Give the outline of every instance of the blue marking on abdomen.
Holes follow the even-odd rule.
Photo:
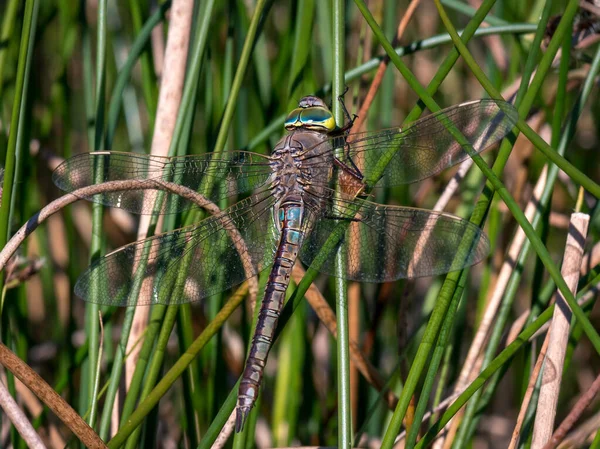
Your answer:
[[[302,234],[298,231],[294,230],[289,229],[291,230],[288,230],[287,239],[288,243],[294,244],[298,245],[300,241],[301,235]]]

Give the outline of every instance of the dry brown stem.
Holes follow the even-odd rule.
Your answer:
[[[164,54],[164,66],[161,60],[157,67],[167,67],[166,71],[159,71],[162,76],[150,154],[158,156],[167,156],[171,144],[180,106],[185,77],[188,49],[190,40],[194,3],[187,0],[174,0],[170,9],[170,17],[166,48]],[[132,345],[146,329],[150,312],[148,307],[138,307],[135,311],[126,349],[126,352],[132,352],[125,365],[125,385],[128,390],[139,358],[140,346],[133,350]],[[142,216],[139,223],[137,240],[147,237],[151,216]],[[142,286],[139,300],[144,301],[143,295],[149,295],[152,290]],[[158,44],[162,39],[156,40],[156,31],[153,35],[153,43]],[[160,232],[161,224],[160,220],[155,229]],[[141,281],[145,284],[153,281],[148,278]],[[113,408],[118,407],[118,401],[114,401]],[[160,48],[156,44],[155,49]]]
[[[72,203],[82,198],[88,198],[101,193],[129,190],[162,190],[179,195],[206,210],[212,215],[217,216],[221,211],[216,205],[197,192],[179,184],[158,180],[126,180],[122,181],[112,181],[85,187],[63,196],[50,203],[42,209],[16,232],[0,253],[0,269],[1,271],[20,244],[43,222],[50,216]],[[250,285],[250,296],[255,300],[258,289],[258,284],[250,258],[248,254],[246,245],[239,232],[225,215],[221,220],[223,227],[227,230],[239,253]]]
[[[572,313],[566,301],[560,292],[556,293],[556,305],[549,334],[549,343],[544,365],[541,385],[533,431],[532,448],[538,449],[544,446],[551,438],[559,395],[566,348],[568,341],[571,317]],[[571,220],[563,261],[561,273],[571,292],[576,293],[577,283],[579,279],[584,246],[589,222],[589,215],[580,213],[573,213]]]
[[[4,366],[12,373],[52,410],[86,447],[95,448],[106,448],[105,444],[94,431],[64,399],[34,371],[15,354],[8,349],[4,344],[0,343],[0,363]]]

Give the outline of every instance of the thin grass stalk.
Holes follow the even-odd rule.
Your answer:
[[[600,186],[567,161],[564,157],[558,155],[521,117],[515,126],[551,161],[557,165],[571,178],[595,196],[600,198]],[[477,79],[491,97],[497,99],[501,99],[500,94],[479,67],[457,33],[445,12],[440,2],[436,0],[435,3],[438,8],[439,13],[448,31],[461,55]],[[539,69],[546,69],[544,62],[549,66],[551,61],[547,62],[548,56],[552,51],[556,52],[561,43],[565,33],[570,31],[569,24],[578,8],[577,0],[571,0],[567,7],[555,34],[550,43],[546,52],[539,65]],[[542,77],[545,72],[538,69],[531,84],[532,88],[527,93],[519,109],[519,115],[521,116],[521,110],[530,107],[535,91],[534,86],[540,86]],[[480,166],[481,159],[476,154],[473,158],[475,162],[485,173],[485,169]],[[556,270],[551,268],[550,272],[557,276]],[[501,197],[507,193],[503,191],[499,193]]]
[[[161,125],[154,129],[150,154],[160,156],[168,156],[174,147],[173,142],[176,128],[182,129],[176,125],[181,121],[180,109],[183,93],[191,31],[191,21],[194,4],[186,1],[175,1],[171,9],[171,19],[165,52],[165,65],[169,68],[162,77],[156,114],[156,121]],[[149,313],[149,307],[137,307],[134,312],[132,325],[133,333],[128,336],[126,353],[130,351],[132,343],[137,340],[140,333],[146,329]],[[153,235],[162,228],[158,216],[143,215],[140,220],[137,235],[138,240]],[[126,380],[130,381],[134,372],[138,370],[137,360],[137,354],[135,351],[126,363]],[[148,334],[144,346],[153,345],[154,335]],[[146,259],[151,256],[149,248],[142,257],[144,264]],[[144,390],[152,376],[148,374],[145,380]],[[162,195],[158,194],[157,202],[162,200]],[[151,278],[141,282],[154,282]],[[136,437],[128,441],[129,446]],[[151,289],[141,289],[146,292]],[[157,349],[154,353],[161,351]]]
[[[546,310],[518,336],[516,340],[512,343],[495,358],[467,388],[446,411],[442,416],[427,432],[414,448],[419,449],[429,446],[437,434],[466,403],[475,391],[482,387],[486,380],[488,379],[509,360],[514,356],[519,349],[525,345],[528,341],[551,317],[554,306],[552,306]]]
[[[15,163],[13,185],[23,185],[23,168],[24,158],[27,157],[27,146],[24,140],[28,134],[29,123],[28,110],[29,82],[25,82],[23,86],[23,91],[21,95],[21,106],[19,109],[19,115],[18,122],[14,128],[15,123],[11,123],[11,131],[16,130],[15,153]],[[27,46],[25,66],[24,80],[30,80],[31,65],[34,49],[38,17],[39,3],[37,0],[34,4],[31,20],[31,25],[29,29],[29,34],[25,40]],[[21,198],[21,205],[27,197],[25,191],[20,191],[14,190],[10,196],[10,210],[8,222],[10,228],[10,223],[14,222],[14,216],[17,210],[17,199]]]
[[[456,11],[467,16],[474,16],[477,12],[479,10],[465,3],[459,1],[453,0],[442,0],[443,4]],[[506,21],[493,15],[490,15],[486,17],[485,23],[494,26],[507,24]]]
[[[527,24],[516,24],[504,26],[483,28],[470,27],[471,22],[465,30],[460,32],[462,38],[480,37],[489,35],[504,34],[522,34],[535,33],[537,25]],[[398,56],[406,56],[427,49],[432,49],[451,42],[449,34],[442,34],[414,42],[405,46],[396,47],[395,51]],[[263,143],[271,136],[279,132],[283,126],[287,112],[274,119],[248,143],[248,149],[254,149]],[[378,56],[346,72],[344,76],[345,82],[349,83],[377,68],[384,57]],[[445,61],[435,74],[434,79],[441,73],[445,77],[458,57],[458,53],[453,48],[447,60],[456,52],[453,63],[449,64]],[[421,105],[418,113],[412,112],[405,118],[405,123],[415,120],[424,111]],[[331,85],[325,85],[317,91],[317,95],[325,95],[331,91]],[[436,83],[432,82],[427,88],[432,95],[435,91],[433,86],[437,83],[436,90],[442,82]],[[487,3],[483,3],[481,9]]]
[[[218,381],[224,373],[223,366],[223,359],[219,357],[222,337],[220,333],[216,339],[211,340],[201,355],[186,371],[183,376],[185,397],[192,399],[185,401],[186,413],[188,420],[188,432],[191,446],[197,446],[200,442],[207,423],[212,418],[216,399],[218,395]],[[194,338],[193,334],[194,330],[191,305],[182,304],[179,309],[179,317],[178,330],[180,335],[179,346],[182,353],[193,343]],[[196,88],[192,97],[197,98],[200,87],[200,77],[203,73],[205,77],[204,102],[207,116],[212,116],[212,93],[213,87],[211,70],[202,70],[202,67],[208,67],[209,63],[203,63],[200,70],[193,72]],[[191,148],[190,144],[195,114],[187,114],[188,122],[185,130],[182,134],[178,155],[186,154]],[[215,317],[224,302],[223,294],[219,294],[210,301],[206,310],[206,317],[209,322]],[[204,28],[206,24],[202,22],[202,29],[198,25],[198,21],[207,15],[203,10],[192,25],[197,31],[195,40],[206,38]],[[204,131],[208,136],[212,130],[212,124],[209,120],[204,126]],[[227,207],[223,201],[217,204],[222,211]],[[210,136],[206,140],[207,149],[211,145]],[[221,282],[222,273],[218,281]]]
[[[105,148],[111,149],[118,122],[123,101],[123,92],[131,77],[131,72],[140,58],[142,62],[142,76],[146,79],[145,71],[146,73],[146,54],[144,51],[150,40],[151,34],[156,25],[163,21],[166,13],[171,5],[171,0],[167,0],[149,17],[137,35],[130,49],[125,63],[119,72],[116,79],[109,104],[105,140]],[[156,107],[150,107],[156,104],[156,99],[148,98],[147,87],[144,87],[144,96],[150,121],[154,123],[156,111]],[[131,0],[130,3],[138,4],[135,0]],[[144,80],[144,86],[148,82]]]
[[[23,143],[30,130],[30,112],[28,106],[28,97],[30,82],[31,63],[34,49],[39,6],[39,2],[35,1],[32,5],[31,17],[24,17],[19,58],[19,70],[22,62],[24,69],[21,90],[15,93],[15,103],[13,103],[13,114],[18,108],[18,118],[17,122],[11,119],[9,134],[9,144],[6,155],[7,160],[14,156],[13,177],[9,178],[12,186],[17,186],[21,188],[12,190],[11,194],[4,193],[3,197],[8,205],[7,231],[5,238],[9,238],[11,225],[15,220],[15,215],[24,212],[28,197],[25,188],[26,183],[22,180],[24,158],[27,154],[27,145]],[[2,329],[2,334],[5,341],[10,342],[17,349],[19,357],[26,358],[28,350],[27,335],[20,330],[25,320],[23,311],[27,309],[24,285],[18,291],[11,299],[17,299],[18,303],[12,302],[5,315],[7,320],[6,328]],[[11,441],[13,446],[21,446],[23,442],[17,433],[17,427],[11,427],[10,432]],[[8,390],[14,397],[17,393],[14,376],[8,372],[7,377]],[[4,286],[3,272],[0,276],[0,286]],[[25,44],[25,55],[21,52]],[[1,303],[4,303],[4,291]],[[3,181],[7,180],[5,172]],[[10,144],[14,142],[14,149]],[[0,207],[0,216],[3,211]],[[10,328],[15,328],[11,333]]]
[[[574,134],[577,121],[588,98],[594,84],[594,80],[600,70],[600,49],[598,49],[590,67],[590,70],[585,80],[584,85],[567,122],[563,130],[560,131],[560,142],[557,149],[558,154],[564,154]],[[552,165],[548,171],[548,179],[546,186],[536,202],[536,208],[542,211],[547,208],[559,170],[555,165]],[[492,359],[503,332],[502,328],[496,327],[490,339],[486,356],[487,361]],[[514,272],[509,281],[504,294],[506,298],[514,298],[519,288],[520,282],[520,273]],[[517,266],[522,266],[530,250],[530,242],[526,240],[517,261]],[[541,304],[545,303],[544,298],[549,298],[554,285],[551,281],[544,291],[548,293],[541,293],[537,302]],[[534,216],[532,222],[532,226],[537,227],[543,214],[539,213]],[[494,391],[495,385],[499,382],[499,378],[495,377],[489,388],[490,391]],[[509,314],[508,310],[506,311],[501,311],[498,317],[498,321],[503,321],[501,316]],[[488,402],[489,396],[481,401],[484,404]],[[532,317],[536,314],[532,310]]]
[[[0,32],[0,42],[6,43],[0,49],[0,74],[5,74],[5,63],[9,47],[8,43],[13,33],[14,25],[17,23],[16,16],[19,9],[18,7],[20,3],[18,0],[11,0],[6,3],[3,15],[2,26]],[[0,75],[0,98],[2,98],[4,84],[4,78]]]
[[[493,357],[500,342],[504,327],[510,314],[511,306],[517,292],[522,270],[516,269],[512,272],[504,290],[495,292],[494,296],[504,296],[504,303],[499,313],[494,313],[495,326],[489,341],[484,357],[483,366],[486,366]],[[557,166],[552,166],[541,193],[536,195],[533,203],[528,204],[526,213],[534,228],[537,227],[549,202],[558,171]],[[489,399],[481,400],[481,393],[477,393],[467,408],[465,416],[461,423],[461,428],[455,444],[461,445],[465,443],[475,429],[475,423],[481,415],[478,410],[487,403]],[[553,146],[558,146],[558,154],[564,154],[565,145],[557,145],[562,132],[559,121],[563,117],[564,101],[559,101],[559,95],[557,95],[557,104],[555,110],[555,115],[559,120],[554,122]],[[566,92],[566,86],[569,57],[565,56],[561,62],[561,76],[559,80],[558,92]],[[511,257],[512,260],[516,260],[516,267],[522,267],[531,248],[529,241],[525,240],[521,245],[521,250],[517,257]],[[487,398],[491,397],[490,392],[494,391],[500,378],[497,374],[491,383],[486,394]],[[565,34],[564,40],[566,44],[570,46],[571,38],[570,34]],[[521,240],[525,237],[520,229],[515,238]],[[527,211],[535,211],[535,215],[531,216]],[[562,55],[568,55],[568,49]],[[544,17],[550,16],[548,12]]]
[[[88,40],[84,42],[84,47],[87,47],[86,64],[90,68],[86,71],[89,77],[86,82],[89,92],[86,103],[90,126],[88,132],[89,145],[96,151],[102,150],[104,125],[105,78],[107,34],[107,1],[103,0],[98,3],[96,46],[95,82],[95,89],[92,90],[93,82],[91,78],[91,44]],[[86,329],[89,336],[90,348],[88,355],[89,363],[85,365],[86,374],[81,379],[87,382],[87,387],[90,412],[88,420],[91,427],[95,427],[98,402],[94,393],[97,389],[99,379],[95,374],[95,368],[98,362],[99,346],[99,329],[97,318],[100,308],[97,301],[93,301],[86,304],[86,314],[85,319]],[[92,204],[92,238],[90,248],[90,258],[92,262],[100,257],[102,250],[102,230],[103,206],[99,204]],[[90,297],[94,298],[97,293],[97,285],[92,285]],[[98,176],[101,171],[101,167],[95,167]]]
[[[545,247],[510,194],[495,175],[483,161],[479,155],[472,155],[474,160],[494,186],[519,224],[524,230],[536,252],[561,292],[565,297],[576,317],[580,322],[586,334],[591,341],[596,351],[600,353],[600,338],[588,319],[577,304],[573,296]],[[438,0],[434,0],[451,35],[456,39],[455,43],[471,69],[486,88],[494,97],[498,97],[498,93],[489,82],[481,70],[477,67],[475,62],[447,19]],[[586,184],[590,186],[596,196],[600,198],[600,188],[582,173],[570,164],[574,172],[568,173],[566,166],[562,161],[566,161],[544,142],[544,147],[548,149],[554,156],[550,159],[577,182],[582,181],[584,176],[592,184],[581,182],[582,187],[586,188]],[[529,138],[528,133],[533,133],[538,139],[529,139],[537,146],[533,140],[544,141],[521,118],[516,126]],[[563,20],[567,20],[566,11]]]
[[[231,93],[227,100],[227,104],[222,118],[219,133],[213,151],[220,154],[224,149],[227,139],[228,134],[236,103],[246,71],[258,29],[259,23],[266,5],[266,0],[258,0],[254,9],[254,11],[237,67],[235,76],[231,86]],[[208,185],[213,184],[210,179]]]
[[[187,423],[186,435],[190,442],[190,446],[196,446],[201,440],[203,403],[201,394],[202,380],[202,376],[198,366],[197,360],[188,367],[182,376],[183,386],[183,393],[184,411]],[[193,319],[191,312],[191,308],[189,304],[185,304],[179,307],[177,321],[177,327],[179,347],[182,352],[193,343],[193,329],[191,324]]]
[[[507,449],[516,449],[523,425],[531,408],[532,402],[537,395],[536,390],[538,390],[541,382],[540,374],[547,349],[549,339],[548,338],[549,334],[547,334],[541,347],[540,352],[531,373],[527,388],[524,395],[514,429]]]
[[[150,319],[151,324],[146,335],[145,341],[140,353],[140,358],[143,362],[137,363],[135,369],[131,383],[132,387],[127,396],[123,410],[122,417],[123,420],[132,413],[149,358],[153,349],[156,333],[160,328],[160,323],[165,312],[164,306],[155,306]],[[178,109],[177,116],[168,145],[169,145],[168,156],[174,156],[176,152],[182,131],[185,125],[184,117],[191,111],[190,105],[193,100],[193,95],[195,92],[194,77],[190,76],[183,87],[183,92],[180,105],[176,110]],[[212,8],[215,1],[210,1],[205,4],[204,12],[206,13],[199,32],[200,37],[196,43],[190,61],[188,72],[193,73],[197,72],[199,69],[206,42],[206,37],[208,26],[207,22],[211,16]],[[145,237],[151,236],[154,232],[154,228],[156,224],[156,218],[150,222],[149,231]],[[187,56],[183,56],[184,60]]]
[[[428,370],[425,376],[424,384],[421,393],[414,415],[413,423],[407,431],[408,433],[405,444],[406,449],[412,449],[416,443],[420,428],[420,424],[423,420],[428,406],[430,393],[433,388],[439,367],[446,350],[449,339],[451,336],[454,323],[455,314],[461,299],[467,279],[468,270],[462,270],[457,289],[454,292],[438,337]]]
[[[187,367],[194,360],[198,353],[205,345],[217,332],[231,314],[243,300],[247,291],[247,284],[244,284],[229,300],[219,312],[214,320],[209,323],[209,324],[182,356],[178,359],[170,370],[165,374],[146,398],[138,406],[135,411],[129,418],[116,435],[106,444],[110,448],[117,448],[121,446],[129,436],[139,425],[145,417],[150,412]],[[235,403],[236,394],[237,390],[234,389],[231,396],[232,408]],[[204,435],[206,439],[208,435]]]
[[[166,346],[177,317],[178,309],[178,305],[171,305],[166,307],[166,312],[162,320],[160,332],[151,359],[139,398],[141,402],[147,397],[154,387],[157,379],[162,368],[163,364]],[[140,437],[142,428],[139,425],[129,437],[125,446],[126,449],[133,449],[138,446],[138,442]],[[182,283],[178,282],[179,285],[175,286],[175,295],[182,294]]]
[[[118,75],[117,80],[109,106],[107,129],[105,139],[106,148],[112,148],[112,142],[122,103],[122,93],[130,77],[131,71],[149,39],[151,31],[158,22],[163,19],[167,9],[170,5],[170,0],[160,7],[156,13],[148,20],[132,46],[127,61]],[[125,354],[129,352],[127,348],[136,310],[130,307],[126,312],[122,327],[121,338],[116,351],[109,380],[108,389],[100,422],[99,435],[104,439],[108,438],[109,429],[115,410],[113,409],[119,386]],[[126,384],[130,382],[133,371],[129,369]],[[149,115],[154,117],[155,111],[151,110]],[[118,423],[114,423],[117,428]],[[136,358],[135,354],[132,359]]]
[[[343,244],[337,251],[335,263],[336,276],[334,281],[335,286],[337,328],[337,352],[338,414],[338,448],[350,448],[352,444],[352,419],[351,415],[352,405],[350,394],[350,366],[349,343],[348,304],[348,291],[345,279],[347,268],[347,250]],[[332,0],[332,14],[333,18],[332,27],[332,36],[333,70],[332,75],[333,115],[338,126],[344,122],[345,118],[341,102],[335,101],[345,93],[344,79],[345,53],[345,9],[344,0]],[[343,148],[338,148],[337,153],[343,152]]]
[[[29,44],[30,39],[32,39],[35,26],[34,20],[38,2],[35,0],[28,0],[25,5],[19,52],[15,90],[15,95],[11,115],[11,131],[9,134],[8,142],[4,164],[4,172],[2,202],[0,209],[0,248],[4,247],[9,237],[12,196],[14,182],[17,175],[15,170],[17,162],[19,148],[17,146],[18,138],[19,120],[21,116],[21,109],[25,107],[25,98],[27,79],[26,79]],[[0,287],[3,287],[4,281],[4,273],[0,273]]]
[[[134,411],[140,389],[142,388],[144,376],[153,350],[154,342],[154,338],[160,330],[160,324],[163,320],[166,307],[162,305],[157,305],[152,308],[145,339],[137,361],[136,368],[131,379],[130,387],[125,398],[120,418],[122,427],[128,421],[130,416]],[[150,340],[153,344],[147,344]]]
[[[150,51],[148,49],[140,55],[141,79],[141,85],[149,121],[149,129],[154,129],[155,112],[157,108],[158,92],[155,73],[152,64]],[[168,0],[159,5],[143,26],[142,23],[142,14],[139,2],[133,0],[129,0],[129,9],[133,27],[133,31],[137,41],[140,37],[140,35],[145,34],[145,26],[158,14],[160,19],[155,25],[164,19],[164,12],[172,3]],[[155,26],[149,26],[152,32]],[[133,52],[133,44],[130,51]]]

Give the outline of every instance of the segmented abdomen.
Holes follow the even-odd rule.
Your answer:
[[[302,225],[303,207],[301,203],[295,202],[284,202],[280,207],[281,237],[270,274],[259,313],[257,325],[252,341],[250,350],[238,391],[238,400],[236,416],[236,431],[241,431],[246,418],[257,399],[267,358],[280,314],[283,305],[293,266],[298,254],[303,236]]]

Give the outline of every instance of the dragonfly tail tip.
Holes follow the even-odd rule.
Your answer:
[[[237,407],[236,410],[236,416],[235,429],[236,433],[242,432],[247,417],[250,411],[250,407]]]

